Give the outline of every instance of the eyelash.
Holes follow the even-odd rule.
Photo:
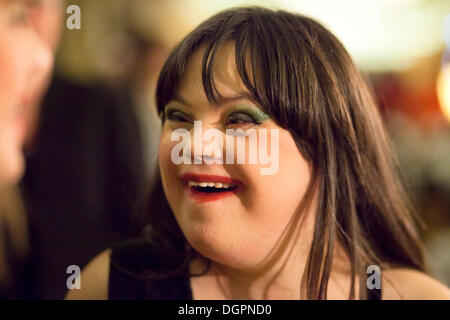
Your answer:
[[[183,112],[176,110],[168,110],[165,115],[166,119],[173,121],[181,122],[183,123],[188,122],[191,120],[189,116],[185,115]],[[186,121],[180,121],[180,118],[184,118],[182,119]],[[178,119],[175,118],[179,117],[178,118]]]
[[[253,124],[258,124],[258,122],[250,115],[246,113],[242,112],[234,112],[227,117],[226,125],[231,125],[248,124],[252,123]],[[235,118],[233,119],[237,119],[238,122],[233,123],[229,123],[228,120]]]
[[[255,124],[259,124],[259,122],[255,120],[252,116],[244,112],[234,112],[227,116],[227,119],[225,123],[226,126],[232,125]],[[183,113],[183,112],[176,110],[168,110],[166,113],[166,119],[172,121],[183,123],[187,123],[187,122],[191,121],[191,118]],[[231,119],[237,122],[231,123],[230,123],[229,119]]]

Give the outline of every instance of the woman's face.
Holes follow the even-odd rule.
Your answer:
[[[28,22],[28,15],[25,1],[0,0],[0,186],[17,181],[23,170],[23,158],[21,150],[26,128],[25,121],[25,106],[29,105],[29,101],[35,87],[39,85],[43,78],[49,71],[52,64],[52,57],[48,48],[43,45]]]
[[[193,247],[201,254],[219,263],[238,268],[255,268],[267,258],[288,226],[295,222],[293,218],[307,189],[311,175],[309,163],[302,157],[290,133],[280,127],[273,121],[247,96],[248,92],[239,77],[235,68],[233,47],[229,45],[222,48],[216,57],[214,73],[217,88],[222,95],[227,98],[224,103],[215,106],[209,102],[204,92],[201,75],[201,60],[203,53],[200,49],[192,58],[187,67],[176,98],[166,105],[165,116],[159,150],[159,162],[164,191],[173,212],[184,234]],[[279,166],[272,174],[262,174],[261,168],[268,167],[267,163],[262,164],[259,156],[256,164],[249,163],[249,157],[242,163],[237,163],[237,139],[234,144],[234,163],[217,164],[194,164],[193,160],[202,158],[198,148],[194,151],[194,142],[192,142],[192,164],[183,163],[177,164],[173,161],[172,152],[181,141],[172,141],[171,136],[178,129],[186,129],[193,135],[193,120],[201,122],[203,131],[213,128],[219,130],[224,141],[226,136],[238,139],[231,134],[225,135],[225,129],[254,129],[257,143],[257,150],[261,151],[261,144],[265,143],[264,136],[268,141],[267,148],[274,158],[273,150],[279,152]],[[251,152],[248,137],[245,150],[248,156]],[[222,152],[223,160],[228,151],[224,142]],[[202,152],[205,156],[208,143],[203,142]],[[225,184],[237,186],[233,189],[224,189]],[[209,181],[211,188],[201,187],[200,182],[205,186]],[[275,143],[276,149],[272,149],[271,143]]]

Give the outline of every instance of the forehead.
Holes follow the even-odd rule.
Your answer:
[[[230,98],[248,93],[247,89],[243,83],[236,68],[234,43],[224,43],[214,56],[214,62],[212,72],[214,83],[220,94],[225,98]],[[208,101],[205,92],[202,79],[203,59],[205,52],[205,47],[201,47],[196,50],[188,62],[185,71],[181,80],[177,95],[181,96],[186,100],[193,104]]]

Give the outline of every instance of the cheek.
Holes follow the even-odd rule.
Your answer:
[[[170,136],[171,131],[165,124],[162,130],[158,154],[158,159],[161,175],[162,182],[165,190],[166,195],[170,203],[172,203],[176,200],[178,200],[180,185],[178,175],[178,166],[172,161],[171,156],[172,151],[174,147],[178,142],[176,141],[171,141]]]
[[[171,142],[168,135],[167,130],[165,127],[163,127],[159,144],[158,155],[158,161],[162,172],[164,167],[166,167],[167,161],[170,157],[170,152],[171,147],[170,146],[170,142]]]
[[[24,73],[24,64],[26,64],[26,59],[25,61],[21,58],[22,52],[19,50],[18,45],[11,41],[10,36],[5,33],[5,31],[0,31],[0,107],[11,107],[18,103],[20,98],[20,94],[24,89],[26,81],[26,77]]]
[[[24,27],[8,27],[2,26],[0,32],[0,104],[15,107],[19,104],[24,103],[29,103],[34,94],[44,85],[46,75],[48,75],[53,63],[53,58],[48,48],[41,43],[32,29]]]
[[[289,132],[280,129],[279,142],[279,167],[276,173],[272,175],[261,175],[261,165],[247,165],[242,167],[247,180],[250,184],[248,190],[248,195],[246,205],[248,210],[253,216],[258,217],[252,223],[259,227],[254,229],[260,232],[264,232],[266,236],[275,235],[279,235],[296,212],[305,194],[311,179],[310,165],[302,156]]]
[[[21,144],[24,128],[22,116],[19,116],[18,111],[27,83],[27,60],[25,57],[29,52],[26,47],[21,46],[22,38],[13,39],[15,33],[10,33],[3,27],[0,31],[0,155],[0,183],[11,182],[17,180],[22,172],[23,168],[23,158],[21,150]]]

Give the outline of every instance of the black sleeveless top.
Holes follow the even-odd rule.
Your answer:
[[[108,298],[111,300],[192,300],[192,294],[190,286],[190,279],[187,274],[188,270],[184,270],[185,275],[181,275],[171,276],[160,279],[152,279],[145,275],[146,271],[150,271],[159,274],[172,270],[181,264],[181,258],[178,258],[175,253],[165,252],[156,252],[149,243],[142,239],[133,239],[128,241],[120,243],[112,248],[108,289]]]
[[[143,239],[133,239],[119,244],[112,248],[108,290],[108,298],[111,300],[192,300],[192,291],[190,285],[190,279],[186,270],[180,275],[171,276],[160,279],[150,279],[144,276],[146,271],[150,271],[158,273],[173,269],[181,260],[171,253],[166,252],[162,253],[158,253]],[[381,289],[368,290],[368,300],[381,300]]]

